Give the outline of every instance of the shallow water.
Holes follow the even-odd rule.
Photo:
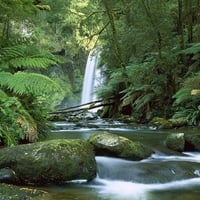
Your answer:
[[[186,156],[174,155],[169,156],[158,151],[146,160],[138,161],[129,161],[121,159],[104,157],[96,157],[98,169],[98,175],[94,180],[88,183],[84,180],[79,180],[67,183],[63,185],[53,185],[39,188],[49,192],[49,195],[43,200],[126,200],[167,200],[171,199],[176,200],[200,200],[200,152],[184,152]],[[75,127],[74,124],[66,124],[66,122],[58,122],[56,125],[57,129],[50,134],[48,139],[54,139],[58,138],[73,139],[80,138],[85,140],[95,133],[103,131],[107,131],[130,138],[132,140],[140,141],[147,145],[154,147],[163,144],[166,137],[169,133],[177,132],[192,133],[190,134],[197,133],[198,129],[165,130],[164,131],[158,130],[154,127],[136,126],[132,126],[116,122],[107,122],[97,121],[96,123],[100,128],[85,128]]]

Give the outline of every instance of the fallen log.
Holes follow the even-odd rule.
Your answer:
[[[60,114],[65,114],[73,112],[78,112],[82,111],[83,112],[94,109],[100,107],[104,106],[113,105],[114,103],[114,101],[104,103],[100,103],[103,101],[99,100],[97,101],[95,101],[84,104],[79,105],[71,107],[61,109],[48,113],[53,115]]]

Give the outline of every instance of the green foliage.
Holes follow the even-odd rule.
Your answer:
[[[1,119],[3,122],[1,126],[1,136],[4,143],[10,145],[18,143],[20,140],[25,139],[31,142],[37,138],[37,132],[42,133],[46,130],[47,132],[47,112],[54,107],[60,97],[62,97],[63,92],[60,86],[54,81],[45,75],[33,72],[36,70],[46,69],[51,65],[57,64],[58,59],[50,53],[43,51],[36,51],[36,47],[25,45],[17,45],[0,49],[1,62],[0,79],[1,96],[4,96],[5,102],[0,102],[1,110],[2,114]],[[17,123],[19,119],[22,119],[21,124]],[[34,131],[34,135],[31,135],[31,131]]]
[[[200,43],[194,43],[189,45],[191,46],[181,51],[180,53],[188,56],[191,56],[191,60],[190,61],[191,63],[188,70],[186,74],[186,77],[190,76],[193,73],[195,73],[199,71],[200,67]]]
[[[0,129],[0,139],[2,143],[10,146],[13,145],[17,144],[20,140],[24,139],[24,134],[22,130],[17,122],[19,117],[25,117],[33,122],[34,121],[28,112],[22,105],[20,101],[17,97],[9,97],[5,92],[0,89],[0,118],[1,122]]]
[[[36,46],[18,45],[14,45],[16,46],[5,47],[0,50],[0,54],[2,58],[1,60],[1,64],[2,68],[7,69],[5,68],[12,69],[16,69],[14,68],[21,69],[45,69],[49,67],[51,65],[56,65],[59,61],[59,59],[55,56],[46,51],[39,50]]]
[[[175,99],[174,104],[175,108],[176,106],[176,111],[173,117],[174,118],[183,118],[187,119],[188,124],[191,125],[197,125],[199,124],[200,114],[200,103],[199,105],[200,99],[200,74],[196,74],[188,78],[184,81],[182,86],[176,93],[173,97]]]
[[[18,72],[14,74],[13,74],[6,72],[0,72],[0,85],[9,89],[15,93],[21,95],[29,95],[38,96],[44,94],[48,94],[56,92],[62,92],[62,91],[59,85],[55,82],[46,76],[40,74],[23,72]]]

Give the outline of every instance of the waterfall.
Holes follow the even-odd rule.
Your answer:
[[[96,78],[99,78],[100,72],[97,68],[99,55],[100,54],[98,50],[94,49],[89,54],[87,61],[85,70],[83,86],[82,91],[81,104],[83,104],[96,100],[95,89],[98,85],[98,79]]]

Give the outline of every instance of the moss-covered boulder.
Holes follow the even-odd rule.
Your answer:
[[[172,128],[172,123],[168,120],[164,118],[156,117],[154,117],[150,122],[150,123],[148,124],[153,125],[160,129],[168,129]]]
[[[173,151],[183,152],[185,148],[185,140],[184,133],[174,133],[169,135],[168,135],[165,142],[167,147],[170,149],[175,150]]]
[[[79,140],[50,140],[48,141],[21,145],[0,149],[0,169],[7,168],[12,169],[16,175],[17,179],[16,183],[25,184],[35,184],[58,183],[78,179],[83,179],[90,180],[95,177],[96,173],[96,165],[95,156],[92,147],[88,142]]]
[[[141,143],[132,141],[127,138],[113,134],[106,132],[102,132],[104,133],[98,133],[90,137],[88,140],[94,147],[94,149],[96,153],[96,155],[106,156],[110,156],[123,158],[131,160],[140,160],[144,159],[148,157],[152,154],[152,150],[146,146]]]
[[[186,151],[200,151],[200,134],[190,134],[178,133],[174,133],[169,135],[168,135],[165,141],[166,146],[170,149],[181,152]]]
[[[172,125],[172,127],[177,127],[175,128],[179,127],[183,127],[188,125],[187,119],[185,118],[175,118],[177,119],[171,118],[173,119],[169,119],[169,123],[170,121]]]
[[[200,151],[200,134],[189,134],[185,135],[185,150],[188,151]]]
[[[47,194],[47,192],[39,190],[28,188],[15,186],[13,185],[4,184],[0,184],[0,199],[3,200],[36,200],[43,199]]]

